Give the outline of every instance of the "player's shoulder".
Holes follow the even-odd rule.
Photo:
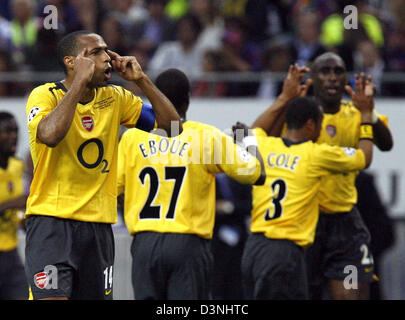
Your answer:
[[[220,133],[224,133],[221,130],[212,125],[204,123],[197,121],[193,121],[187,120],[187,121],[183,123],[183,131],[186,130],[188,131],[193,130],[200,131],[198,132],[208,131]]]
[[[53,94],[53,91],[57,91],[59,90],[63,92],[66,92],[67,90],[61,82],[47,82],[49,83],[45,83],[36,87],[31,91],[31,95],[36,94]]]

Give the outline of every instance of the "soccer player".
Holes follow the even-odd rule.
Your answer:
[[[28,287],[24,271],[24,267],[18,252],[18,230],[21,220],[18,214],[18,209],[24,209],[27,197],[24,193],[23,180],[23,175],[24,165],[22,161],[14,157],[16,150],[18,138],[18,127],[15,119],[13,115],[7,112],[0,112],[0,300],[28,299]]]
[[[242,260],[243,283],[247,299],[297,300],[309,298],[304,249],[313,244],[319,212],[317,193],[320,188],[322,178],[336,172],[348,172],[365,168],[370,164],[372,157],[372,131],[369,123],[371,119],[371,111],[362,113],[362,121],[367,132],[360,136],[359,150],[314,143],[320,134],[323,116],[319,105],[312,99],[300,97],[290,101],[285,108],[287,130],[283,137],[270,137],[260,128],[254,129],[254,136],[249,136],[243,140],[257,138],[256,144],[265,161],[266,183],[262,186],[253,186],[252,196],[251,233],[246,243]]]
[[[258,159],[239,146],[235,145],[233,139],[212,126],[194,121],[186,121],[186,113],[189,105],[190,83],[185,74],[177,69],[169,69],[158,75],[155,84],[173,103],[183,120],[183,132],[176,137],[168,138],[163,135],[147,133],[132,129],[125,132],[120,142],[118,162],[118,194],[125,191],[124,213],[126,225],[133,238],[131,250],[133,260],[132,271],[132,280],[135,299],[139,300],[150,299],[176,300],[191,299],[209,299],[210,275],[213,263],[209,240],[212,238],[215,218],[215,174],[222,172],[244,184],[264,184],[263,166]]]
[[[356,171],[345,174],[334,174],[323,179],[319,193],[320,215],[314,244],[307,250],[307,258],[311,299],[321,299],[324,283],[328,284],[330,294],[333,299],[368,299],[369,284],[373,279],[373,259],[369,249],[370,235],[356,207],[357,193],[355,186]],[[344,61],[337,54],[328,52],[317,57],[312,66],[310,77],[303,86],[300,82],[304,75],[310,69],[292,66],[286,79],[285,89],[272,106],[265,111],[254,123],[252,127],[260,127],[270,134],[275,135],[280,134],[280,126],[283,122],[283,111],[286,104],[293,97],[306,94],[308,86],[312,84],[315,97],[323,109],[324,115],[321,132],[317,142],[344,147],[357,147],[362,129],[361,113],[372,103],[373,115],[370,123],[372,127],[374,144],[382,151],[389,151],[393,145],[392,137],[387,124],[387,117],[377,114],[374,108],[374,86],[370,78],[363,74],[355,76],[356,93],[347,84],[347,77]],[[348,275],[346,266],[353,266],[357,272],[358,290],[344,287],[344,280]],[[345,88],[351,98],[351,102],[342,99]]]
[[[36,88],[31,93],[26,104],[27,120],[34,171],[30,192],[27,202],[26,221],[27,232],[26,241],[26,274],[34,299],[112,299],[112,288],[114,253],[114,241],[111,225],[117,221],[117,197],[116,192],[118,141],[120,125],[135,127],[148,131],[157,126],[170,131],[171,121],[181,121],[171,102],[157,88],[140,67],[135,57],[121,56],[109,50],[101,36],[83,30],[66,35],[58,44],[58,58],[66,73],[65,79],[59,82],[47,83]],[[148,99],[152,106],[145,103],[138,97],[121,87],[107,84],[113,69],[122,78],[136,83]],[[177,131],[182,131],[181,123]]]

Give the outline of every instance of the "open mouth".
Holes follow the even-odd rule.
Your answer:
[[[337,94],[339,90],[338,89],[340,88],[333,86],[331,87],[326,87],[326,91],[328,94],[329,95],[335,95]]]
[[[109,80],[111,77],[111,69],[112,71],[111,67],[108,67],[108,68],[104,70],[104,75],[106,80]]]

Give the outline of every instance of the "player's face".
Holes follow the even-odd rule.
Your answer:
[[[94,72],[93,77],[89,85],[91,87],[96,87],[105,86],[110,78],[111,74],[112,67],[110,63],[111,59],[107,52],[107,46],[105,42],[102,37],[96,34],[91,34],[79,37],[82,45],[80,51],[87,47],[87,57],[91,59],[95,62],[95,68]]]
[[[313,81],[314,92],[316,97],[320,98],[321,102],[325,105],[334,104],[338,104],[342,98],[346,81],[346,72],[344,64],[342,60],[337,58],[331,57],[332,58],[325,59],[321,61],[314,66]]]
[[[9,156],[13,156],[15,153],[17,148],[18,130],[17,124],[15,120],[13,119],[8,119],[10,120],[5,120],[1,122],[0,123],[0,152],[2,155]]]

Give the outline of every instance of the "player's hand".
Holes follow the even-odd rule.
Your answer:
[[[112,59],[111,63],[115,72],[122,78],[128,81],[136,81],[142,79],[145,75],[143,71],[138,62],[134,56],[122,56],[108,49],[108,53]]]
[[[76,57],[74,61],[74,79],[78,81],[82,82],[86,84],[90,82],[93,76],[95,68],[95,62],[91,59],[87,57],[87,50],[85,47]]]
[[[303,77],[311,70],[307,67],[300,67],[296,64],[290,65],[286,79],[284,81],[282,91],[280,97],[288,101],[294,98],[304,96],[306,95],[309,88],[312,83],[312,79],[307,79],[304,84],[301,84]]]
[[[360,110],[360,112],[365,113],[371,113],[374,108],[374,94],[376,87],[372,82],[371,76],[366,77],[364,73],[361,73],[360,76],[357,74],[355,74],[355,93],[350,86],[346,85],[345,88],[347,92],[350,96],[356,108]]]
[[[236,142],[241,143],[244,137],[248,136],[249,134],[249,129],[250,129],[246,124],[239,122],[236,123],[236,124],[232,126],[233,136],[235,144]]]

